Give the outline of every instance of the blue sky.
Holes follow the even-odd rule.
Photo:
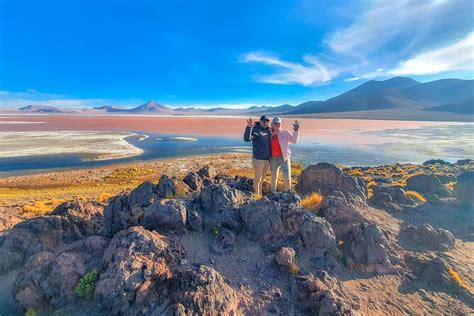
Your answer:
[[[57,105],[67,107],[106,105],[134,106],[151,99],[172,106],[230,106],[297,104],[310,100],[324,100],[372,79],[384,79],[400,75],[423,81],[449,77],[473,79],[474,61],[474,10],[472,0],[344,1],[333,0],[319,1],[208,0],[150,1],[76,1],[68,0],[44,1],[0,0],[0,106],[5,108],[33,104]]]

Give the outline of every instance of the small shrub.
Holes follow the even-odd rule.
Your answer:
[[[80,297],[88,300],[92,298],[94,293],[97,280],[98,280],[99,274],[97,271],[92,271],[87,273],[81,278],[76,286],[75,291],[76,294]]]
[[[298,274],[300,271],[299,267],[295,264],[293,264],[289,267],[290,273],[294,274]]]
[[[318,212],[321,206],[323,201],[323,197],[320,193],[314,192],[302,199],[301,203],[303,208],[304,208],[312,212]]]
[[[373,194],[373,189],[372,188],[368,188],[368,197],[369,199],[372,198]]]
[[[371,188],[377,185],[377,183],[376,182],[372,180],[372,182],[371,180],[368,184],[367,182],[367,187],[370,188]]]
[[[50,212],[54,207],[50,204],[44,201],[35,201],[30,204],[24,205],[22,207],[22,212],[35,214],[36,215],[44,215]]]
[[[215,225],[212,229],[211,231],[213,235],[218,236],[221,231],[221,227],[219,225]]]
[[[36,310],[35,310],[32,308],[28,308],[25,313],[25,316],[36,316],[37,314]]]
[[[416,200],[420,202],[425,203],[427,202],[427,199],[421,194],[415,191],[405,191],[405,195]]]

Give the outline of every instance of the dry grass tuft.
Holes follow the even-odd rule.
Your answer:
[[[373,189],[372,188],[368,188],[368,197],[369,199],[372,198],[373,194]]]
[[[458,272],[457,272],[452,268],[448,268],[448,272],[451,276],[454,281],[461,287],[467,290],[469,290],[469,286],[464,282]]]
[[[372,182],[371,180],[368,184],[367,182],[367,187],[370,188],[371,188],[377,185],[377,183],[376,182],[372,180]]]
[[[405,195],[414,199],[420,202],[425,203],[427,202],[427,199],[421,194],[415,191],[405,191]]]
[[[307,196],[302,199],[301,203],[303,207],[304,208],[312,212],[318,212],[321,206],[323,201],[323,197],[320,193],[314,192]]]
[[[101,192],[103,193],[100,193],[97,199],[98,202],[103,203],[107,202],[110,198],[114,196],[115,195],[105,192]]]

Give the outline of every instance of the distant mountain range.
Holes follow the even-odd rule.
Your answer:
[[[324,101],[308,101],[296,106],[287,104],[275,107],[267,106],[254,106],[243,109],[234,109],[218,107],[214,108],[201,108],[187,107],[173,108],[151,101],[131,109],[111,106],[104,106],[86,109],[72,110],[49,106],[29,105],[18,109],[23,112],[44,113],[112,113],[135,114],[174,115],[245,115],[268,114],[305,115],[330,114],[343,117],[345,113],[352,113],[352,116],[362,117],[376,113],[383,117],[383,112],[392,115],[397,113],[410,119],[410,113],[418,112],[418,117],[429,112],[431,116],[441,116],[442,112],[455,114],[474,114],[474,80],[450,79],[444,79],[423,83],[404,77],[397,77],[382,81],[373,80],[366,82],[355,88],[337,96]]]

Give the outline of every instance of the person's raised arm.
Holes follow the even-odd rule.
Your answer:
[[[243,139],[244,137],[244,141],[249,142],[252,140],[252,131],[254,124],[252,117],[247,120],[247,125],[245,129]]]
[[[290,134],[289,135],[288,140],[290,143],[297,144],[299,139],[299,131],[300,125],[298,120],[295,120],[294,124],[293,125],[293,132]]]

